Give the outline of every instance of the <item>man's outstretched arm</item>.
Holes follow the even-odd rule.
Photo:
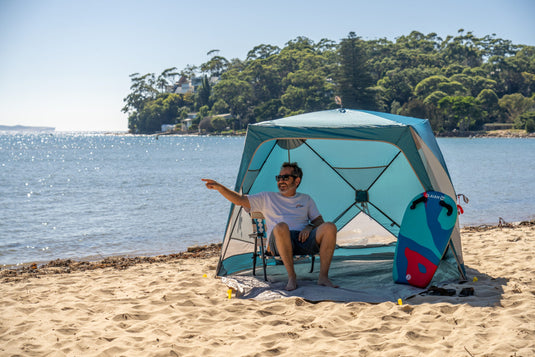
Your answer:
[[[228,200],[236,205],[242,206],[247,209],[250,209],[250,205],[248,197],[244,195],[241,195],[236,192],[231,190],[219,183],[214,180],[208,179],[202,179],[202,181],[206,182],[206,187],[209,189],[217,190],[220,194]]]

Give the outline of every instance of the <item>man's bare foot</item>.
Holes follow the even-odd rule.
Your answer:
[[[296,278],[289,278],[287,285],[285,289],[288,291],[291,291],[296,289],[297,287],[297,283]]]
[[[334,288],[338,288],[340,286],[333,283],[327,278],[319,278],[318,281],[318,285],[330,287]]]

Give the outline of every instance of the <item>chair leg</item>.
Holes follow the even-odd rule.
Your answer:
[[[266,261],[264,244],[263,237],[260,238],[261,248],[260,246],[262,261],[263,265],[264,279],[266,282],[267,280]]]
[[[257,240],[255,236],[255,244],[252,258],[253,260],[253,268],[252,270],[253,276],[256,276],[256,262],[258,254],[257,253]]]
[[[311,265],[310,272],[311,274],[314,270],[315,257],[313,254],[311,257]]]

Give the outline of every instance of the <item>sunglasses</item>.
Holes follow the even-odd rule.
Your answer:
[[[297,176],[295,175],[290,175],[287,174],[283,175],[279,175],[275,176],[277,182],[281,180],[286,181],[288,181],[290,177],[297,178]]]

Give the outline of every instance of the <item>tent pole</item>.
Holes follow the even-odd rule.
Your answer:
[[[371,204],[371,205],[385,217],[393,223],[391,224],[397,225],[395,226],[401,227],[399,226],[401,225],[396,222],[389,216],[375,205],[372,202],[368,201],[367,203]]]
[[[307,143],[309,142],[304,142],[305,145],[330,168],[345,182],[353,189],[356,190],[356,188],[347,180],[331,165],[317,152]]]
[[[362,212],[362,210],[354,203],[353,203],[339,215],[333,220],[333,224],[334,223],[336,224],[341,217],[343,216],[354,206]],[[343,228],[342,226],[341,228]]]
[[[376,178],[371,184],[368,188],[367,190],[369,191],[371,188],[378,180],[386,171],[397,158],[401,153],[401,151],[399,151],[389,163],[385,166],[383,170]]]

